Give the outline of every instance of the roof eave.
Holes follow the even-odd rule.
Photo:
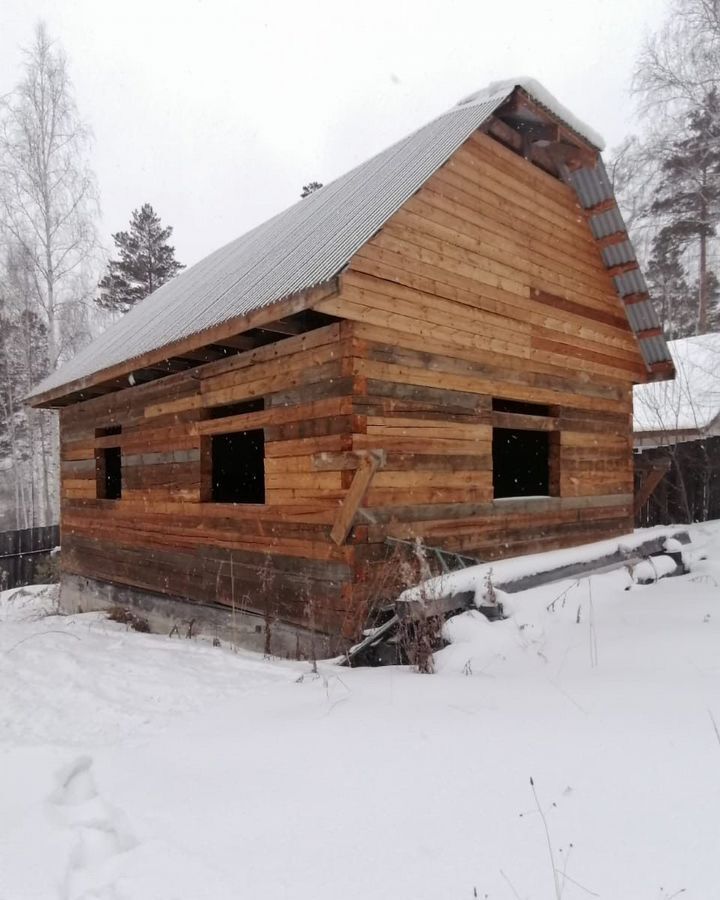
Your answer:
[[[126,379],[134,372],[178,355],[183,351],[195,350],[221,340],[270,323],[280,318],[309,309],[315,304],[339,293],[340,287],[339,275],[306,291],[284,298],[266,306],[176,341],[142,355],[40,393],[31,394],[24,398],[24,403],[34,408],[58,408],[64,405],[63,401],[69,397],[107,382]],[[79,397],[78,402],[85,398]]]

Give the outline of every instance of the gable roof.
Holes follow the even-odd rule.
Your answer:
[[[126,362],[131,369],[133,359],[225,323],[327,283],[340,274],[355,254],[454,152],[509,99],[517,87],[523,87],[529,96],[595,148],[603,147],[602,138],[572,115],[547,91],[531,79],[510,79],[472,95],[397,143],[195,264],[155,291],[70,360],[36,386],[28,401],[42,402],[42,396]],[[574,174],[572,182],[584,207],[590,206],[614,196],[600,159],[595,169]],[[625,228],[617,207],[590,221],[597,239]],[[650,302],[634,305],[630,325],[636,332],[659,326]],[[669,359],[662,336],[653,345],[640,342],[647,365]],[[633,247],[627,240],[622,247],[609,247],[614,256],[606,265],[635,261]],[[626,287],[618,285],[621,294],[645,290],[634,281]]]
[[[651,443],[664,444],[696,439],[716,430],[720,434],[720,333],[711,333],[667,342],[675,365],[676,377],[675,381],[637,385],[634,390],[634,429],[637,439],[657,435],[657,441],[641,440],[644,445]]]

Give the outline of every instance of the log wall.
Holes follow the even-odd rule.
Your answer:
[[[311,617],[318,629],[333,634],[354,630],[349,588],[352,577],[353,544],[362,537],[362,528],[353,530],[341,548],[328,540],[336,510],[353,473],[342,471],[313,472],[313,453],[349,451],[352,428],[352,384],[348,327],[338,323],[169,378],[87,401],[61,411],[62,521],[63,567],[67,572],[202,602],[225,604],[300,625]],[[266,504],[207,503],[204,498],[209,436],[214,432],[264,428]],[[120,445],[122,453],[122,499],[97,499],[96,456],[103,447]],[[209,418],[213,408],[258,397],[265,399],[265,410],[225,419]],[[98,430],[120,425],[122,434],[96,438]]]

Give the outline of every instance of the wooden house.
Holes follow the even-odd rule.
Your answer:
[[[354,639],[364,623],[374,566],[388,555],[387,538],[414,540],[487,559],[568,546],[620,534],[633,527],[632,385],[673,376],[672,363],[601,159],[601,139],[534,81],[510,81],[474,94],[401,141],[195,265],[155,292],[35,390],[31,404],[61,411],[63,597],[68,608],[121,601],[187,619],[232,616],[261,647],[271,620],[286,646],[313,631],[335,646]]]
[[[720,518],[720,333],[709,333],[670,341],[668,345],[676,370],[675,381],[641,384],[636,386],[634,394],[634,433],[636,484],[636,510],[639,524],[649,525],[691,522]]]

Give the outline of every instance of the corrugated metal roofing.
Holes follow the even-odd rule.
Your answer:
[[[604,212],[597,214],[590,218],[591,229],[595,238],[600,239],[625,230],[625,225],[621,214],[617,206]]]
[[[518,81],[508,81],[466,99],[428,124],[316,192],[192,266],[145,299],[76,356],[34,388],[33,397],[126,362],[190,336],[322,284],[338,275],[362,246],[511,95]],[[568,175],[585,207],[613,195],[601,162],[595,173],[584,170]],[[538,99],[546,106],[551,100],[560,119],[566,111],[546,91]],[[591,219],[592,228],[603,228],[606,214]],[[573,118],[568,124],[581,133],[585,125]],[[617,231],[612,215],[607,221]]]
[[[664,336],[642,337],[642,331],[658,328],[661,324],[649,297],[639,302],[626,304],[626,312],[630,326],[638,336],[638,343],[645,362],[648,366],[658,363],[672,361]],[[614,191],[601,158],[594,169],[587,168],[565,172],[565,180],[575,188],[582,207],[589,210],[601,203],[614,199]],[[627,231],[622,216],[617,206],[590,216],[590,226],[594,236],[598,239]],[[613,281],[619,294],[623,298],[633,294],[642,295],[648,291],[644,276],[638,267],[613,277]],[[638,262],[631,240],[627,238],[620,243],[608,246],[601,251],[606,268]]]
[[[606,267],[611,267],[624,264],[629,262],[635,260],[635,251],[630,241],[626,239],[621,243],[611,245],[603,249],[602,254],[603,260]]]

